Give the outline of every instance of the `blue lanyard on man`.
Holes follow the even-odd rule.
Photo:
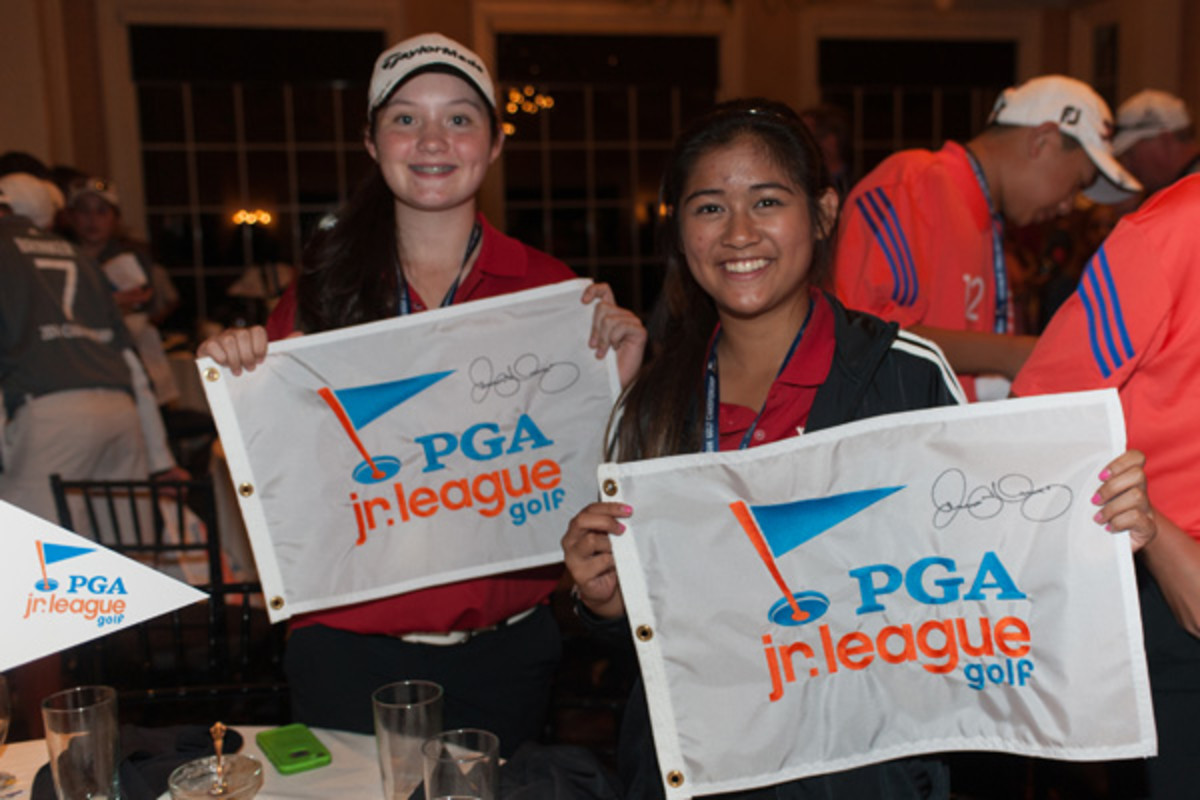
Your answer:
[[[438,307],[444,308],[453,304],[459,285],[469,261],[481,238],[482,232],[481,225],[477,219],[472,229],[459,271]],[[402,267],[397,263],[398,280],[401,288],[399,302],[398,315],[403,316],[412,312],[412,301],[408,285],[403,276]]]
[[[972,152],[966,148],[966,155],[986,201],[991,222],[992,235],[993,266],[995,281],[995,311],[993,327],[995,333],[1002,334],[1009,331],[1009,283],[1003,247],[1004,229],[1004,219],[994,206],[986,179],[981,166]]]
[[[719,382],[717,372],[717,344],[720,338],[720,328],[718,327],[709,349],[706,366],[705,393],[704,452],[716,452],[720,450],[719,433]],[[810,297],[809,307],[803,322],[791,344],[776,376],[776,380],[782,375],[803,337],[813,313],[813,306],[819,301],[817,297]],[[742,439],[738,449],[747,449],[766,407],[766,399]]]

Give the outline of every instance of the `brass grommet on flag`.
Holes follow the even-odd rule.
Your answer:
[[[281,596],[275,595],[270,600],[270,605],[273,610],[279,610],[283,608],[285,604],[284,600]]]
[[[247,483],[241,483],[238,488],[239,494],[243,497],[250,497],[254,492],[254,488],[251,483],[245,482]]]
[[[606,479],[603,484],[602,490],[605,495],[610,497],[616,495],[618,491],[618,487],[616,481],[612,479]]]
[[[685,783],[683,773],[677,770],[673,770],[667,774],[667,783],[673,788],[679,788]]]
[[[652,627],[648,625],[639,625],[635,632],[636,637],[641,641],[649,641],[653,638],[654,634]]]
[[[210,367],[205,370],[204,375],[205,379],[210,382],[214,382],[218,380],[220,376],[220,370],[214,367]]]

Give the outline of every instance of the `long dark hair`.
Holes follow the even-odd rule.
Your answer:
[[[395,316],[399,306],[401,272],[398,267],[398,238],[395,220],[395,198],[384,179],[378,163],[373,163],[370,171],[338,211],[335,224],[319,231],[311,238],[304,251],[300,276],[297,285],[297,327],[306,332],[323,331]],[[464,78],[488,111],[491,141],[496,142],[500,123],[490,103],[473,82]],[[461,71],[437,64],[416,70],[394,88],[388,97],[419,74],[439,72],[463,77]],[[373,138],[377,123],[376,110],[388,101],[385,97],[370,113],[365,129],[366,136]]]
[[[715,304],[692,276],[682,251],[678,203],[698,158],[743,136],[753,137],[806,195],[809,215],[816,236],[809,271],[809,285],[818,286],[826,280],[831,263],[834,220],[825,218],[819,201],[832,184],[818,145],[796,112],[784,104],[755,97],[720,104],[685,130],[675,144],[661,182],[658,242],[667,267],[663,287],[648,326],[655,350],[619,405],[616,435],[612,440],[622,461],[698,451],[702,443],[703,363],[708,342],[718,319]]]

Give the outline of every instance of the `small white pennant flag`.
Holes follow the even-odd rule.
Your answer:
[[[7,503],[0,500],[0,642],[0,671],[5,670],[136,624],[206,598],[205,593]]]

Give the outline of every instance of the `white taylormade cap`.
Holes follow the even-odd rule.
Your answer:
[[[1184,101],[1178,97],[1163,91],[1148,89],[1137,93],[1122,103],[1117,112],[1115,137],[1113,141],[1113,154],[1121,155],[1140,140],[1153,137],[1165,132],[1172,132],[1189,128],[1192,123]]]
[[[416,71],[431,66],[442,66],[450,68],[478,89],[494,111],[496,105],[494,88],[490,74],[479,56],[456,41],[437,33],[426,33],[404,40],[381,54],[376,61],[369,87],[368,98],[369,114],[373,116],[378,107],[384,103],[399,84]]]
[[[988,122],[1033,127],[1048,122],[1055,122],[1061,131],[1077,140],[1083,147],[1099,172],[1097,179],[1083,194],[1099,203],[1119,203],[1143,188],[1137,179],[1120,165],[1114,157],[1112,147],[1113,124],[1111,112],[1103,99],[1088,84],[1059,74],[1034,78],[1019,86],[1006,89],[997,100]]]

